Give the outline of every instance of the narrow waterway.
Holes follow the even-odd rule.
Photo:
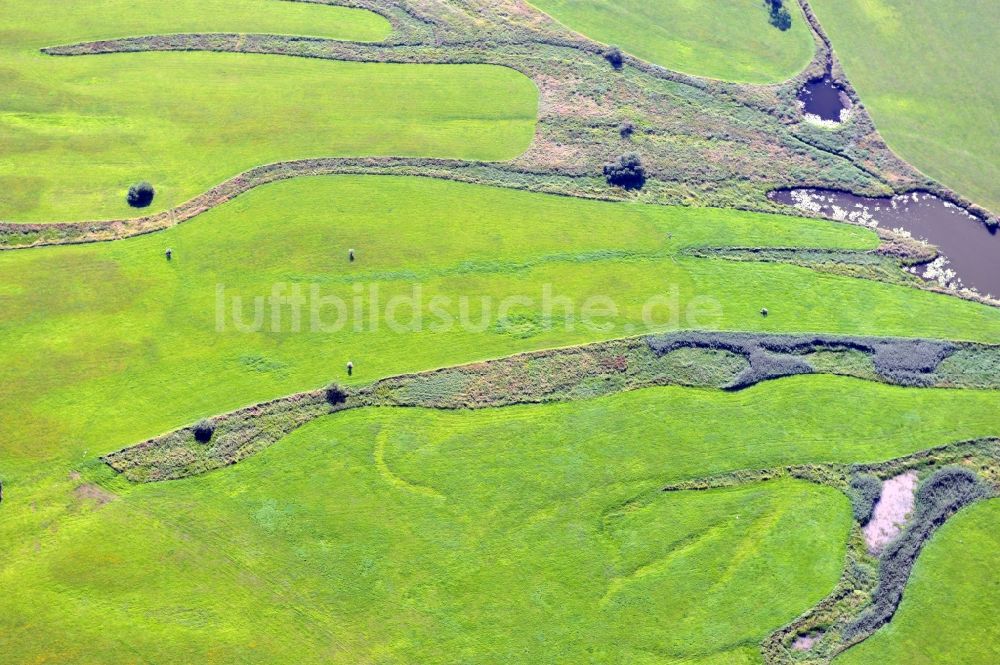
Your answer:
[[[902,229],[914,237],[925,240],[937,247],[942,255],[932,263],[912,269],[920,276],[952,288],[972,288],[984,295],[1000,296],[1000,234],[963,209],[928,193],[915,193],[887,198],[868,198],[842,192],[812,189],[794,189],[773,191],[769,196],[773,200],[834,219],[893,229]]]

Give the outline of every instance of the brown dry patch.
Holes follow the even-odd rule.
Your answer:
[[[545,14],[522,0],[511,0],[491,3],[495,5],[495,10],[498,16],[523,27],[533,29],[553,30],[565,33],[565,28]]]
[[[582,83],[579,79],[569,73],[560,72],[561,76],[553,76],[548,74],[536,73],[532,77],[540,91],[539,117],[556,116],[561,118],[572,117],[580,117],[589,118],[606,116],[609,112],[600,105],[591,97],[580,92]]]
[[[531,18],[533,22],[537,23],[548,22],[546,15],[537,10],[522,0],[514,0],[504,4],[510,13]]]
[[[78,486],[74,491],[74,496],[78,502],[92,501],[96,506],[100,507],[118,498],[116,495],[92,483],[85,483]]]
[[[587,161],[587,154],[576,146],[558,143],[538,133],[528,151],[523,154],[513,163],[527,167],[539,167],[562,170],[579,170],[585,168]]]

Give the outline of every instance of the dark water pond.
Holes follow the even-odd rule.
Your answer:
[[[843,89],[839,86],[827,75],[820,79],[816,79],[808,82],[801,88],[798,94],[798,99],[804,104],[804,113],[817,116],[823,120],[828,121],[841,122],[841,112],[848,107],[849,100]]]
[[[866,198],[847,193],[812,189],[777,190],[769,195],[772,200],[836,219],[893,229],[901,229],[936,246],[943,256],[926,265],[913,268],[917,275],[952,288],[972,288],[984,295],[1000,296],[1000,234],[990,229],[977,218],[959,207],[926,193],[915,193],[888,198]]]

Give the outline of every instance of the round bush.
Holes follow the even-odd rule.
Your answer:
[[[630,153],[621,156],[614,162],[605,165],[603,171],[608,183],[614,186],[618,186],[628,190],[641,189],[645,182],[645,171],[638,154]]]
[[[155,195],[155,190],[149,182],[143,181],[131,186],[128,191],[126,199],[130,206],[138,208],[146,207],[150,205]]]
[[[876,503],[880,500],[882,489],[882,482],[874,474],[860,473],[852,476],[849,485],[849,494],[852,504],[852,511],[855,519],[863,526],[869,522],[873,513]]]
[[[195,439],[200,443],[208,443],[211,439],[214,433],[215,426],[211,421],[207,420],[200,421],[194,426],[193,431]]]
[[[326,400],[330,405],[335,406],[346,402],[348,395],[347,391],[339,385],[334,383],[328,386],[325,391],[325,396]]]
[[[610,46],[604,53],[605,59],[611,64],[613,68],[617,70],[622,68],[624,60],[624,55],[618,46]]]

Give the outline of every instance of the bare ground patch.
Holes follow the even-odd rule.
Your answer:
[[[79,502],[91,501],[98,507],[102,506],[118,498],[116,495],[92,483],[85,483],[78,486],[73,492],[75,499]]]
[[[792,649],[795,651],[808,651],[819,641],[819,637],[811,635],[801,635],[796,638],[792,645]]]
[[[913,471],[908,471],[884,482],[881,496],[874,509],[871,519],[863,530],[865,541],[870,552],[876,553],[898,536],[914,506],[914,496],[918,479],[917,474]]]

